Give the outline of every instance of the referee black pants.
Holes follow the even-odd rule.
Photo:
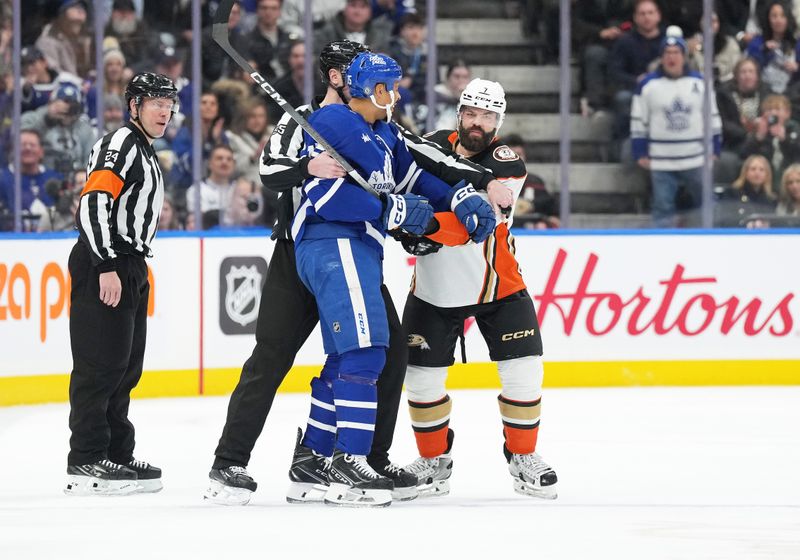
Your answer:
[[[146,325],[149,288],[146,263],[143,257],[120,254],[117,258],[117,273],[121,279],[122,291],[120,302],[116,308],[105,305],[99,298],[99,273],[91,261],[89,250],[83,241],[79,240],[70,254],[69,269],[72,281],[71,294],[70,332],[73,363],[69,389],[70,407],[69,425],[71,433],[68,465],[83,465],[106,458],[118,463],[128,463],[133,457],[135,430],[128,418],[131,391],[139,382],[142,372],[146,335]]]
[[[251,356],[244,364],[239,381],[230,399],[225,426],[215,453],[213,468],[219,469],[234,465],[247,466],[251,453],[262,430],[278,388],[291,367],[298,352],[316,325],[319,319],[316,300],[303,284],[297,274],[293,242],[285,240],[277,240],[263,288],[256,330],[256,345]],[[372,449],[368,457],[370,463],[378,465],[388,462],[388,452],[393,438],[407,362],[407,344],[398,315],[385,284],[382,289],[389,324],[390,342],[385,366],[377,382],[378,396],[377,418]]]

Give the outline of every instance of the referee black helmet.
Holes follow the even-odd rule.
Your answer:
[[[149,72],[143,72],[135,75],[126,86],[125,96],[127,107],[130,108],[130,101],[134,100],[138,110],[144,98],[164,98],[176,100],[172,110],[173,114],[179,110],[177,100],[177,89],[171,79],[162,74],[157,74]]]
[[[348,40],[342,40],[340,41],[334,41],[325,46],[322,50],[319,57],[319,67],[323,82],[328,86],[329,80],[329,70],[334,69],[338,70],[344,75],[351,62],[358,54],[369,51],[368,47],[360,43]]]

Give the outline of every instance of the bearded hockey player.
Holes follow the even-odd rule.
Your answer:
[[[504,223],[501,219],[487,240],[456,247],[442,247],[436,252],[418,257],[414,277],[404,312],[403,324],[409,339],[409,362],[406,379],[411,418],[420,457],[404,469],[418,475],[420,496],[448,494],[453,463],[451,453],[454,433],[449,427],[451,400],[445,388],[448,366],[453,365],[456,342],[463,335],[464,319],[473,317],[489,349],[490,357],[497,365],[502,387],[498,400],[505,439],[503,449],[516,492],[542,498],[556,498],[556,474],[536,453],[543,375],[541,336],[535,311],[514,255],[514,242],[509,230],[514,213]],[[427,138],[485,167],[518,196],[527,175],[526,167],[515,152],[498,141],[496,135],[502,124],[506,107],[504,91],[499,83],[476,78],[463,90],[458,107],[458,131],[437,131]]]

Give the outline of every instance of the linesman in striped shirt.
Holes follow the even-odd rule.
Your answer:
[[[72,279],[70,329],[73,364],[69,392],[71,409],[69,419],[71,433],[65,493],[73,495],[116,495],[137,492],[158,492],[162,487],[160,469],[134,458],[134,428],[128,417],[131,390],[137,385],[142,373],[146,336],[146,322],[150,287],[145,257],[149,257],[164,197],[163,177],[152,143],[163,135],[170,120],[178,109],[177,90],[170,79],[161,74],[141,73],[132,78],[125,90],[131,121],[97,141],[91,151],[87,170],[88,180],[82,192],[76,219],[80,236],[70,255],[69,268]]]

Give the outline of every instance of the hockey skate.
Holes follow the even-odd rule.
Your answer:
[[[453,462],[451,456],[451,452],[454,436],[453,430],[448,429],[447,440],[448,444],[445,453],[435,457],[419,457],[413,462],[403,468],[408,472],[417,476],[418,480],[417,489],[420,497],[444,496],[450,493],[449,479],[452,473]]]
[[[160,491],[164,488],[161,479],[161,469],[146,462],[134,459],[123,466],[136,472],[138,487],[136,493],[155,493]]]
[[[537,453],[525,454],[511,454],[504,445],[504,453],[509,464],[509,471],[514,479],[513,485],[516,492],[523,495],[547,499],[557,499],[557,476],[555,472]]]
[[[392,497],[393,483],[391,479],[380,475],[368,464],[365,455],[351,455],[338,450],[335,451],[328,470],[329,489],[325,495],[324,502],[329,505],[356,507],[383,507],[391,505]]]
[[[413,474],[393,463],[389,462],[381,465],[371,465],[378,474],[392,480],[394,487],[392,494],[392,501],[409,501],[418,497],[419,493],[417,488],[418,480],[417,476]]]
[[[289,472],[291,483],[287,491],[286,500],[290,503],[320,503],[324,501],[325,494],[329,489],[328,475],[327,474],[329,462],[328,458],[301,444],[303,432],[298,427],[296,445],[291,466]]]
[[[257,484],[247,471],[245,467],[235,465],[219,469],[212,469],[209,474],[209,486],[204,495],[204,499],[219,505],[246,505],[250,501],[252,494],[257,488]]]
[[[84,465],[68,465],[67,470],[67,484],[64,490],[64,494],[78,496],[117,496],[128,495],[138,490],[136,471],[122,465],[104,459],[93,463]]]

